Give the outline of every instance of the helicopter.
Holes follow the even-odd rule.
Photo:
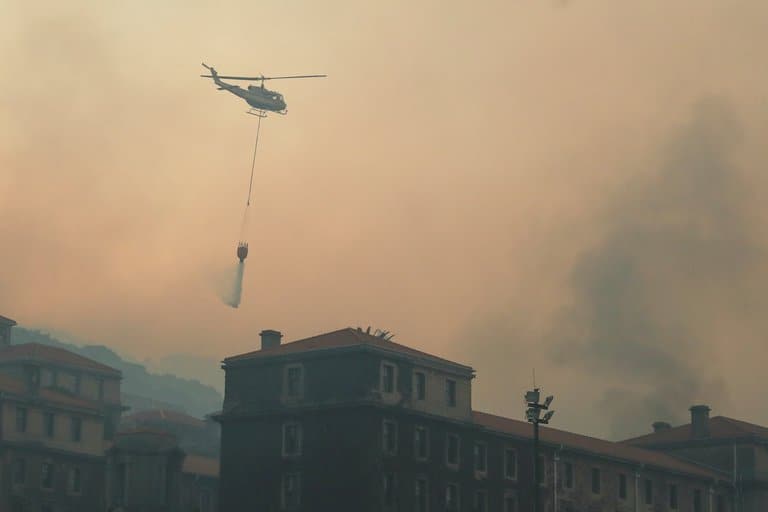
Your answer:
[[[267,77],[263,76],[257,77],[225,76],[220,76],[213,67],[202,63],[203,66],[210,71],[210,75],[199,75],[205,78],[211,78],[219,90],[225,90],[245,100],[251,108],[247,113],[261,117],[265,117],[267,111],[277,113],[283,115],[287,114],[287,107],[282,94],[265,88],[263,83],[266,80],[304,78],[319,78],[328,76],[326,75],[304,75],[273,77]],[[261,86],[249,85],[246,90],[236,85],[225,83],[221,79],[232,80],[255,81],[261,81]]]

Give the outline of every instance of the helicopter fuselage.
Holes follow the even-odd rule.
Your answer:
[[[215,77],[214,80],[220,90],[225,90],[245,100],[253,109],[282,113],[286,113],[286,104],[283,98],[282,94],[272,91],[261,86],[250,86],[246,89],[239,86],[226,83]]]
[[[258,86],[249,86],[244,96],[242,96],[249,105],[255,109],[272,111],[275,112],[281,112],[286,110],[286,104],[281,94]]]

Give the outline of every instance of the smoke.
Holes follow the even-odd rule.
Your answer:
[[[755,323],[754,313],[760,306],[759,288],[766,282],[763,266],[765,252],[750,229],[748,192],[743,173],[733,162],[732,156],[740,140],[741,128],[724,101],[713,99],[699,103],[690,121],[662,149],[658,172],[621,192],[606,213],[608,230],[596,247],[577,262],[571,277],[574,304],[559,318],[550,334],[553,358],[560,364],[578,367],[611,383],[599,404],[616,438],[646,432],[652,420],[683,421],[687,406],[702,400],[722,406],[727,393],[710,360],[715,346],[734,342],[726,332],[731,325]]]
[[[225,304],[226,304],[233,308],[238,308],[241,302],[242,294],[242,289],[245,263],[241,261],[237,263],[234,271],[231,277],[231,286],[227,293],[222,298]]]

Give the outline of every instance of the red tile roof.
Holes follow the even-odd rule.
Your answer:
[[[47,388],[40,388],[36,398],[61,406],[89,410],[95,412],[101,411],[96,403],[53,389]],[[18,379],[8,375],[0,373],[0,392],[3,392],[19,396],[23,401],[26,397],[31,399],[33,395],[29,394],[26,386],[24,382]]]
[[[328,349],[359,346],[368,346],[399,353],[408,356],[427,359],[444,364],[460,367],[467,371],[471,371],[470,367],[441,358],[432,355],[367,333],[353,328],[346,328],[310,337],[270,348],[249,352],[224,359],[225,364],[260,358],[287,354],[302,353]]]
[[[721,440],[738,438],[753,437],[768,440],[768,428],[734,419],[722,416],[717,416],[709,419],[709,428],[710,434],[707,439]],[[623,441],[625,443],[640,446],[679,443],[692,440],[690,423],[676,427],[666,429]]]
[[[621,460],[631,463],[645,465],[703,478],[723,478],[723,476],[709,470],[662,453],[643,449],[621,443],[617,443],[541,426],[540,433],[540,438],[543,443],[558,445],[608,458]],[[473,417],[474,423],[493,431],[512,435],[516,437],[532,438],[532,427],[529,423],[493,415],[473,410]]]
[[[194,474],[218,478],[219,474],[219,460],[216,458],[187,454],[184,460],[182,470],[183,473]]]
[[[36,343],[22,343],[24,344],[13,345],[0,349],[0,363],[5,362],[25,360],[30,360],[41,361],[105,373],[118,377],[122,374],[120,371],[64,349]]]
[[[0,324],[3,324],[13,326],[17,325],[17,322],[14,320],[0,315]]]
[[[178,424],[200,428],[204,428],[206,423],[202,420],[177,411],[166,409],[151,409],[139,411],[123,417],[123,422],[130,423],[141,424],[147,422],[162,422],[174,424]]]

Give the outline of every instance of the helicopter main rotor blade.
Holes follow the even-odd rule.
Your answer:
[[[292,76],[270,77],[265,77],[258,79],[261,80],[285,79],[304,78],[312,78],[327,77],[327,75],[294,75],[296,76]]]
[[[253,77],[231,76],[227,76],[219,75],[218,78],[221,79],[233,80],[254,81],[259,81],[279,79],[307,78],[323,77],[327,77],[327,75],[303,75],[293,76],[271,77]],[[200,75],[201,77],[212,78],[212,75]]]

